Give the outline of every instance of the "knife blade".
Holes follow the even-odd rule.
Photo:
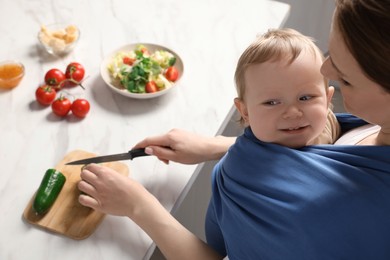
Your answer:
[[[111,155],[101,156],[84,159],[70,162],[66,163],[66,165],[77,165],[84,164],[97,163],[101,163],[115,161],[125,160],[129,159],[131,160],[137,157],[143,156],[147,156],[150,154],[146,154],[144,148],[140,148],[142,149],[135,149],[131,150],[126,153],[115,154]]]

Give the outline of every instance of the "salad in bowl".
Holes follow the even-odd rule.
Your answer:
[[[140,43],[136,44],[127,45],[115,51],[104,60],[101,66],[101,74],[103,79],[112,90],[126,96],[137,98],[149,98],[159,96],[170,90],[179,80],[183,73],[183,65],[182,61],[178,55],[172,51],[162,46],[153,44]]]

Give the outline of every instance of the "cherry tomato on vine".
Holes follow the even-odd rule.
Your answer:
[[[54,101],[51,105],[52,111],[58,116],[62,117],[66,116],[69,112],[71,108],[71,101],[67,98],[63,96],[60,96],[59,98]]]
[[[79,83],[83,80],[85,72],[85,70],[83,66],[79,63],[75,62],[72,62],[67,66],[65,74],[67,80],[68,79],[69,80],[68,83],[70,86],[74,86],[79,85]]]
[[[54,88],[50,86],[46,85],[41,85],[43,86],[38,87],[35,92],[36,100],[42,105],[48,106],[49,105],[53,102],[56,96],[56,92]]]
[[[175,67],[171,66],[170,68],[169,66],[165,73],[165,76],[168,80],[173,82],[177,80],[179,75],[179,73],[177,69]]]
[[[148,93],[153,93],[158,91],[158,89],[156,83],[154,81],[150,81],[146,83],[145,87],[145,91]]]
[[[81,118],[85,117],[88,113],[90,109],[90,106],[89,102],[85,99],[77,99],[72,103],[71,108],[71,110],[74,115]]]
[[[50,69],[50,70],[46,72],[45,77],[45,83],[50,86],[54,87],[55,89],[59,89],[64,86],[66,78],[65,74],[60,70],[55,68],[54,69]]]

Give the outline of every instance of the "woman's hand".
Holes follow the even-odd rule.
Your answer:
[[[149,137],[136,144],[133,148],[145,148],[146,153],[157,156],[162,161],[166,163],[173,161],[186,164],[194,164],[212,160],[218,160],[226,153],[228,149],[234,142],[236,138],[234,137],[225,137],[221,136],[215,137],[207,137],[179,129],[172,129],[166,134],[158,136]]]
[[[79,182],[78,186],[79,190],[85,193],[79,196],[79,202],[83,205],[104,213],[121,216],[134,217],[134,212],[141,206],[148,205],[148,200],[151,201],[155,199],[142,185],[128,177],[121,174],[110,168],[96,164],[91,164],[84,167],[80,175],[82,180]]]

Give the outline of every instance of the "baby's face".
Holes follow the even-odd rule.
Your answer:
[[[248,68],[245,74],[246,89],[244,101],[236,103],[242,116],[251,127],[253,132],[258,139],[267,142],[275,143],[294,148],[310,145],[313,140],[322,132],[325,126],[328,106],[332,95],[327,96],[327,92],[324,79],[320,72],[322,61],[320,56],[315,57],[311,52],[303,52],[293,63],[289,64],[285,61],[272,61],[260,64],[253,65]]]

